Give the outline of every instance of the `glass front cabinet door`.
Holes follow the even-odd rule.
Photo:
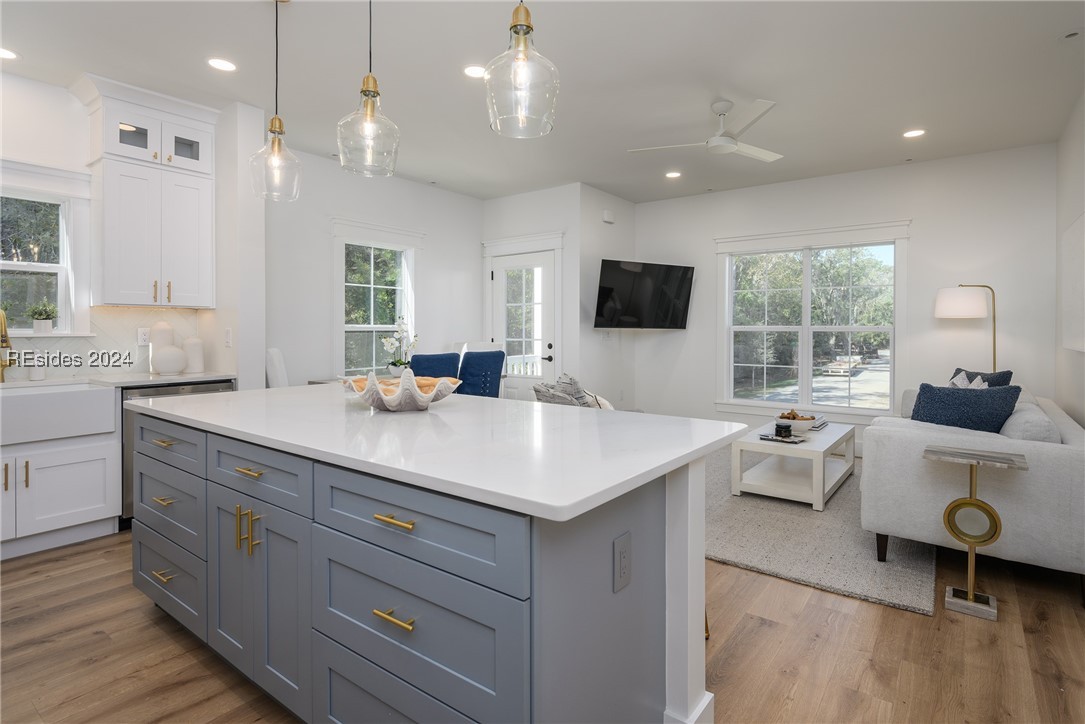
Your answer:
[[[181,117],[174,117],[130,103],[110,99],[105,105],[103,120],[103,148],[104,152],[183,170],[210,175],[213,171],[213,131],[209,124],[202,129],[197,121],[187,125]]]

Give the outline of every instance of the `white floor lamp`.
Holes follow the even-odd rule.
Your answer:
[[[985,290],[990,291],[991,297],[990,315],[992,320],[992,372],[997,371],[996,332],[996,317],[995,292],[991,286],[979,284],[960,284],[956,287],[939,289],[935,302],[935,318],[946,319],[984,318],[988,317],[987,296]]]

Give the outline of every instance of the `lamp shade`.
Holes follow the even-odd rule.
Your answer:
[[[301,163],[288,149],[283,138],[284,132],[281,118],[277,115],[272,118],[269,126],[266,145],[250,157],[250,169],[254,192],[264,199],[289,202],[297,199],[300,191]]]
[[[380,107],[380,94],[375,76],[367,74],[364,79],[358,108],[339,122],[337,131],[340,163],[343,169],[369,177],[390,176],[394,174],[400,137],[400,133],[396,124],[382,114]]]
[[[553,128],[559,81],[558,72],[555,65],[535,50],[530,13],[522,3],[515,9],[510,30],[510,42],[507,51],[490,61],[483,76],[486,89],[487,102],[492,130],[504,137],[517,138],[536,138],[548,134]]]
[[[953,287],[939,289],[936,297],[934,314],[935,318],[985,318],[989,316],[987,301],[987,294],[984,288],[970,287]]]

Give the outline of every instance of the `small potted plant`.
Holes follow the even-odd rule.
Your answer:
[[[396,331],[390,336],[381,338],[381,342],[388,353],[395,355],[394,359],[388,363],[387,368],[390,374],[395,377],[400,377],[403,371],[409,364],[410,355],[417,345],[419,338],[418,334],[410,335],[406,321],[403,317],[399,317],[396,322]]]
[[[44,297],[39,303],[29,306],[26,311],[27,316],[34,321],[34,334],[51,334],[53,330],[54,322],[58,315],[58,310],[57,305],[49,302]]]

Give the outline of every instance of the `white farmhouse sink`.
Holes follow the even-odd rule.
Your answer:
[[[116,429],[116,392],[115,388],[84,384],[61,384],[57,385],[25,386],[6,388],[0,385],[0,445],[9,445],[27,442],[110,432]]]

